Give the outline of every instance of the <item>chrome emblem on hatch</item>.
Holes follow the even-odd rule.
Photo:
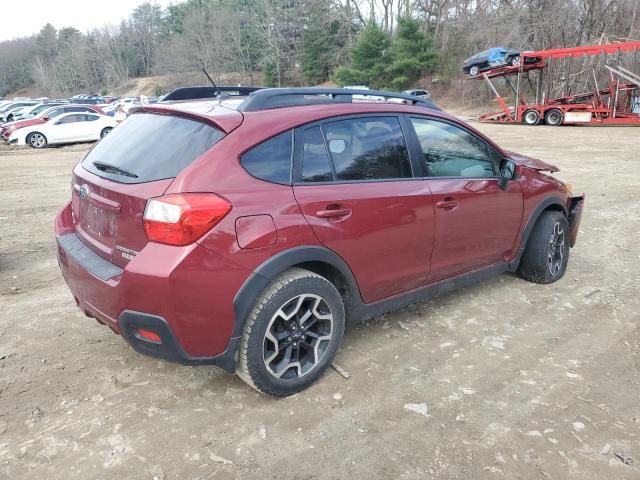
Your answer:
[[[88,197],[91,191],[88,185],[86,183],[79,188],[79,194],[80,198],[84,198],[83,199]]]
[[[132,250],[121,246],[116,244],[115,249],[120,251],[123,258],[128,259],[126,260],[131,260],[136,256],[138,252]]]

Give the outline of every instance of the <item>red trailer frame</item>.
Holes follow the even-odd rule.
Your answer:
[[[549,65],[548,61],[561,58],[609,55],[640,50],[640,41],[546,50],[522,53],[520,66],[501,67],[487,71],[468,79],[484,79],[488,84],[502,110],[481,115],[480,121],[498,123],[524,123],[535,125],[542,122],[552,125],[570,124],[629,125],[640,125],[640,113],[633,110],[638,107],[640,95],[640,76],[618,65],[614,67],[605,64],[605,68],[609,71],[610,83],[607,88],[600,88],[594,68],[592,70],[594,87],[591,91],[550,99],[541,94],[544,70]],[[535,102],[529,104],[524,98],[521,86],[524,73],[539,70]],[[515,107],[509,107],[505,99],[497,91],[490,79],[499,77],[504,78],[515,94]],[[525,62],[525,57],[536,57],[540,61],[534,64]],[[516,75],[516,86],[508,79]]]

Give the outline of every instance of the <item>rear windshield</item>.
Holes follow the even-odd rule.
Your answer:
[[[83,168],[99,176],[123,183],[141,183],[176,177],[184,169],[221,139],[224,135],[221,131],[204,123],[176,116],[141,113],[137,113],[132,115],[114,129],[95,146],[82,162]]]

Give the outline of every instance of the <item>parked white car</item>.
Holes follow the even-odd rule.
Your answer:
[[[11,122],[14,118],[14,112],[19,110],[24,107],[28,107],[33,106],[39,103],[34,101],[15,101],[0,108],[0,123]]]
[[[19,110],[13,111],[13,122],[17,121],[30,118],[34,118],[43,111],[55,106],[62,105],[62,102],[52,102],[50,103],[39,103],[32,106],[28,106],[24,107]]]
[[[8,137],[8,143],[16,145],[28,145],[34,148],[43,148],[48,145],[56,144],[89,142],[99,140],[109,133],[118,123],[111,117],[90,113],[67,113],[51,119],[43,124],[26,127],[16,130]]]

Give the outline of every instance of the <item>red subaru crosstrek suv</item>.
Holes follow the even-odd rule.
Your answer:
[[[346,323],[369,318],[502,272],[517,272],[525,279],[540,283],[553,283],[565,274],[570,248],[575,244],[584,198],[572,195],[569,186],[544,173],[558,170],[543,162],[506,151],[458,118],[440,111],[428,100],[396,93],[333,89],[262,89],[243,99],[142,106],[90,151],[73,169],[72,198],[55,219],[59,265],[80,309],[121,335],[138,352],[186,364],[213,364],[235,373],[259,391],[276,396],[290,395],[312,384],[330,364],[339,347]],[[363,95],[377,95],[394,101],[367,101]]]

